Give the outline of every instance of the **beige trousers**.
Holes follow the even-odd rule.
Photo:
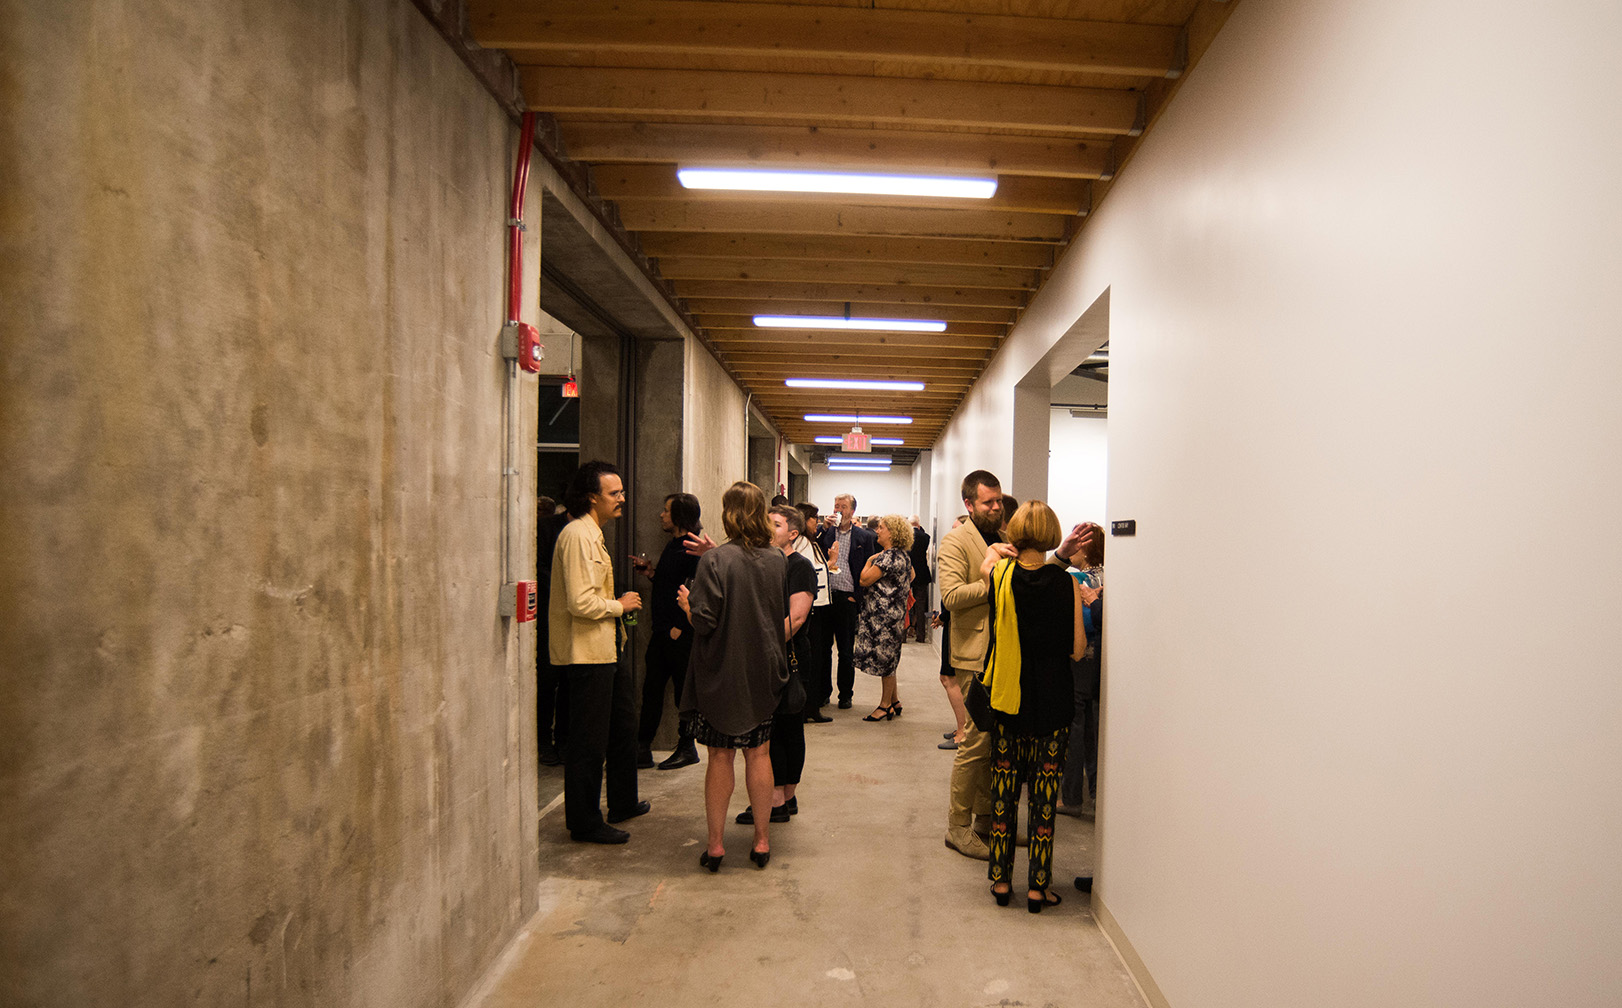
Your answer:
[[[948,829],[971,828],[974,816],[990,815],[990,758],[992,750],[992,733],[979,731],[971,721],[967,726],[964,740],[956,751],[950,779]]]

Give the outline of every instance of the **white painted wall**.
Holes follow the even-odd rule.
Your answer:
[[[1110,292],[1109,517],[1138,519],[1139,536],[1110,542],[1104,762],[1098,895],[1171,1006],[1607,1006],[1621,1003],[1622,837],[1622,687],[1615,628],[1622,605],[1622,395],[1622,237],[1622,119],[1609,108],[1622,8],[1608,0],[1463,5],[1443,0],[1246,0],[1235,13],[937,446],[936,491],[973,461],[1006,466],[1013,383],[1100,294]],[[1521,379],[1515,396],[1501,395],[1509,369]]]
[[[1082,521],[1093,521],[1107,526],[1105,501],[1107,478],[1107,457],[1108,422],[1101,417],[1073,417],[1065,409],[1051,409],[1050,413],[1048,495],[1047,500],[1066,528]]]
[[[893,467],[889,473],[867,473],[843,471],[829,472],[824,464],[813,464],[808,484],[812,502],[826,515],[832,512],[835,496],[848,492],[857,498],[856,514],[866,516],[891,513],[907,515],[912,513],[913,500],[911,467]]]

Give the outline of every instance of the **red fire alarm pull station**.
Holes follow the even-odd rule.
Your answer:
[[[540,369],[544,354],[544,346],[540,341],[540,335],[536,327],[527,323],[519,322],[518,361],[521,370],[530,373],[537,373]]]
[[[521,581],[507,585],[509,602],[508,613],[519,622],[532,622],[537,618],[538,598],[538,583],[534,581]]]

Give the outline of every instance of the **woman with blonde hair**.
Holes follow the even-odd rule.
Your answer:
[[[905,630],[905,620],[909,608],[908,597],[913,572],[909,553],[913,536],[911,525],[905,516],[890,513],[879,518],[876,530],[879,552],[869,559],[859,577],[864,590],[853,650],[853,662],[857,671],[881,677],[881,699],[874,711],[862,720],[871,722],[884,721],[900,715],[902,708],[897,696],[896,676]]]
[[[981,680],[989,693],[994,721],[991,762],[992,819],[988,873],[994,898],[1000,906],[1010,901],[1015,827],[1022,784],[1030,786],[1027,908],[1032,914],[1061,901],[1050,889],[1055,815],[1074,703],[1071,662],[1081,657],[1086,647],[1079,585],[1061,565],[1045,563],[1046,552],[1061,544],[1062,530],[1056,515],[1042,501],[1031,501],[1019,507],[1007,524],[1008,542],[989,545],[980,571],[989,584],[991,639]]]
[[[722,502],[722,524],[729,541],[702,554],[691,588],[678,589],[678,602],[687,613],[695,635],[680,709],[694,739],[710,750],[705,779],[707,846],[699,865],[717,872],[725,852],[722,838],[728,803],[735,789],[735,751],[744,751],[746,787],[753,809],[771,808],[773,780],[769,743],[773,717],[790,676],[784,644],[786,610],[784,553],[772,547],[773,533],[763,492],[755,484],[739,481],[725,492]],[[755,816],[751,861],[763,869],[769,860],[768,816]]]

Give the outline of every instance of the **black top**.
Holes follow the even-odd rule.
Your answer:
[[[1048,563],[1032,571],[1015,564],[1012,571],[1012,592],[1017,615],[1021,655],[1020,676],[1021,701],[1019,714],[996,713],[997,719],[1018,735],[1047,735],[1072,723],[1074,702],[1073,675],[1069,656],[1074,646],[1075,602],[1073,580],[1063,568]],[[995,603],[991,607],[992,634],[997,634]]]
[[[816,570],[808,559],[797,553],[789,553],[787,557],[787,566],[785,580],[785,609],[789,608],[789,600],[794,594],[803,592],[809,594],[814,605],[818,592]],[[789,642],[789,649],[798,657],[809,657],[809,615]],[[805,672],[802,668],[802,679]]]
[[[933,583],[933,578],[928,564],[927,553],[930,542],[930,536],[921,528],[916,528],[914,532],[914,536],[909,555],[915,575],[915,585],[926,586]],[[915,594],[921,595],[915,588]]]
[[[691,629],[687,615],[680,608],[677,601],[677,591],[680,586],[695,576],[699,558],[686,553],[684,533],[672,538],[663,550],[655,568],[651,592],[652,630],[667,633],[672,627],[679,628],[685,636]]]

